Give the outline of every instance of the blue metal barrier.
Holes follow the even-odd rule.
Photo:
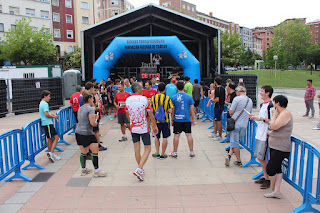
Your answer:
[[[23,130],[15,129],[0,135],[0,181],[2,180],[14,172],[15,174],[11,177],[6,180],[6,182],[10,181],[13,179],[22,179],[26,181],[31,181],[31,178],[28,177],[21,173],[21,167],[25,161],[27,153],[24,140],[25,140],[25,135]]]
[[[25,138],[27,155],[26,160],[30,161],[29,165],[28,165],[21,169],[25,170],[30,167],[34,167],[40,169],[44,169],[44,167],[40,165],[35,162],[35,156],[47,147],[46,138],[45,134],[42,130],[41,125],[41,119],[37,119],[37,120],[31,122],[25,126],[22,130],[23,130],[25,134]]]
[[[76,124],[76,120],[73,111],[72,107],[69,106],[62,109],[57,112],[58,119],[55,119],[55,126],[59,127],[58,128],[57,132],[60,139],[61,140],[57,143],[63,143],[67,145],[71,145],[63,139],[63,135],[65,134],[75,127]]]

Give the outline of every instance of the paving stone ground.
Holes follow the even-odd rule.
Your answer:
[[[104,117],[101,127],[102,140],[109,150],[99,153],[99,160],[100,166],[107,174],[106,178],[94,178],[90,175],[80,176],[79,150],[74,140],[74,135],[65,136],[65,140],[71,143],[70,146],[58,145],[66,151],[59,153],[62,160],[53,164],[48,162],[45,153],[40,153],[35,160],[46,168],[42,171],[33,168],[22,172],[26,175],[33,178],[40,174],[44,176],[53,174],[47,182],[26,182],[15,180],[8,183],[1,182],[0,199],[0,212],[123,212],[259,212],[289,212],[301,205],[302,197],[296,190],[284,181],[282,185],[282,199],[278,200],[264,198],[263,194],[272,190],[260,190],[258,185],[253,183],[252,176],[261,171],[261,167],[251,166],[244,168],[240,168],[233,165],[227,168],[224,165],[224,147],[228,145],[215,142],[208,138],[210,122],[200,122],[192,128],[194,139],[194,148],[196,156],[193,160],[188,157],[188,148],[184,134],[180,139],[178,154],[178,159],[170,159],[160,160],[150,157],[145,166],[145,182],[140,182],[132,173],[137,166],[134,156],[132,141],[118,142],[120,132],[119,125],[114,121],[108,121]],[[289,109],[294,115],[294,135],[304,139],[319,147],[320,146],[319,131],[312,130],[319,120],[318,109],[316,103],[316,119],[302,118],[305,110],[303,99],[304,90],[280,89],[274,95],[282,93],[289,97]],[[9,127],[18,128],[16,121],[22,126],[37,118],[37,113],[1,118],[2,124],[7,123]],[[241,150],[242,162],[248,161],[250,157],[247,151]],[[170,137],[167,153],[172,151],[172,137]],[[87,161],[88,168],[92,168],[92,161]]]

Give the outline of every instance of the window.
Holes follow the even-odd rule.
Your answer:
[[[16,25],[11,24],[11,28],[14,29],[16,29]]]
[[[118,5],[118,3],[119,5],[118,0],[112,0],[111,3],[111,5]]]
[[[81,1],[81,9],[89,9],[89,3],[85,1]]]
[[[185,9],[185,5],[183,5],[183,9]]]
[[[53,21],[56,22],[60,22],[60,14],[58,13],[53,13]]]
[[[0,13],[2,13],[2,5],[0,5]]]
[[[187,10],[190,10],[190,6],[188,4],[187,6]]]
[[[67,38],[69,39],[73,39],[73,30],[67,30]]]
[[[45,11],[41,10],[40,12],[41,16],[41,18],[48,19],[49,17],[49,11]]]
[[[0,32],[4,32],[4,24],[2,23],[0,23]]]
[[[267,43],[267,46],[269,46],[269,43]]]
[[[68,48],[68,53],[70,53],[74,52],[74,50],[73,46],[69,45]]]
[[[70,0],[65,0],[65,7],[70,8],[72,8],[72,1]]]
[[[117,10],[112,10],[111,13],[112,16],[118,15],[119,13],[119,11]]]
[[[26,16],[34,17],[35,15],[35,9],[30,9],[26,8]]]
[[[9,6],[9,13],[13,15],[15,14],[19,14],[19,8],[17,7],[13,7]]]
[[[269,41],[269,38],[266,39]]]
[[[72,15],[67,14],[66,17],[66,23],[72,23]]]
[[[318,34],[317,35],[316,33],[315,38],[318,38]]]
[[[320,25],[315,25],[316,28],[320,27],[318,26]]]
[[[266,34],[269,35],[269,33]]]
[[[34,73],[24,73],[23,76],[25,78],[34,78]]]
[[[61,38],[60,29],[54,29],[54,38]]]
[[[59,6],[59,0],[52,0],[52,5],[55,6]]]
[[[192,11],[194,11],[194,7],[192,7]]]
[[[99,11],[98,13],[98,17],[100,18],[101,17],[101,13]]]
[[[82,16],[82,24],[90,24],[89,21],[89,17],[85,16]]]
[[[315,40],[315,43],[318,43],[318,40]]]

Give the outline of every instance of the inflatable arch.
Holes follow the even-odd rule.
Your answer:
[[[154,36],[150,37],[115,37],[108,47],[104,51],[93,65],[93,78],[96,78],[98,83],[102,79],[106,80],[110,75],[110,71],[116,62],[120,59],[123,54],[134,54],[163,53],[169,53],[179,64],[183,68],[185,76],[189,76],[192,83],[196,79],[200,80],[200,63],[178,38],[177,36]]]

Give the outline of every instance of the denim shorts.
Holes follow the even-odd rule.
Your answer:
[[[237,127],[232,131],[230,133],[230,146],[231,148],[235,148],[239,147],[241,139],[245,136],[246,132],[246,128],[240,127],[241,128]]]

